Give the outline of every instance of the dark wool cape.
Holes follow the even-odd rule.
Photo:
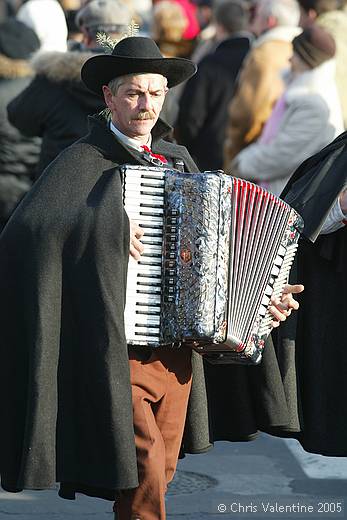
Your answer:
[[[100,118],[94,118],[90,134],[66,150],[50,165],[18,208],[0,237],[0,287],[1,301],[0,322],[2,330],[0,345],[0,468],[3,488],[12,491],[31,488],[48,488],[57,481],[62,483],[60,493],[67,498],[73,497],[75,490],[113,500],[116,489],[137,487],[138,483],[127,350],[123,320],[129,244],[129,222],[123,207],[121,180],[118,165],[124,163],[139,164],[140,154],[133,155],[119,143]],[[155,138],[152,149],[167,156],[181,158],[189,171],[196,168],[185,149]],[[205,395],[205,429],[202,424],[194,436],[192,450],[205,451],[209,446]],[[202,367],[201,358],[196,354],[197,362]]]
[[[119,164],[147,164],[136,151],[131,152],[119,142],[108,128],[102,115],[91,119],[91,132],[67,149],[49,166],[17,209],[0,237],[0,330],[0,470],[3,488],[9,491],[48,488],[60,481],[60,496],[73,499],[76,491],[111,500],[115,498],[116,490],[135,487],[138,483],[132,416],[132,408],[127,349],[123,320],[129,247],[129,223],[123,207]],[[283,379],[273,346],[269,340],[261,366],[254,367],[206,365],[204,378],[203,358],[196,353],[192,353],[193,381],[182,448],[182,452],[199,453],[206,451],[214,440],[250,440],[261,429],[289,426],[291,413]],[[182,159],[188,172],[197,169],[185,148],[162,140],[162,124],[159,120],[153,131],[153,151],[169,158]]]
[[[276,346],[278,354],[286,350],[292,352],[292,363],[286,367],[292,372],[291,389],[286,392],[291,401],[291,408],[297,410],[297,420],[300,430],[296,436],[305,450],[329,456],[347,456],[347,350],[346,329],[347,307],[347,231],[346,227],[326,235],[318,235],[322,225],[331,207],[347,182],[347,133],[343,133],[333,142],[303,163],[291,178],[282,195],[292,205],[303,215],[305,222],[304,234],[308,240],[303,240],[299,248],[296,265],[291,275],[292,284],[298,281],[305,285],[305,291],[300,297],[300,309],[285,322],[278,332],[278,342]],[[272,431],[282,436],[283,432]]]

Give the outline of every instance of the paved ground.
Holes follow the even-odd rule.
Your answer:
[[[169,491],[167,499],[168,520],[215,520],[223,517],[241,520],[258,519],[307,518],[314,520],[329,518],[347,518],[347,459],[329,458],[307,454],[301,449],[296,441],[277,439],[264,435],[252,443],[217,443],[214,449],[207,455],[189,456],[180,462],[176,478]],[[36,492],[24,492],[16,495],[0,492],[0,520],[114,520],[111,511],[111,504],[105,501],[79,496],[76,501],[63,500],[58,497],[56,490]],[[346,512],[338,512],[346,501]],[[283,506],[290,506],[286,513]]]

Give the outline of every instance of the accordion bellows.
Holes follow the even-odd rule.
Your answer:
[[[183,342],[187,342],[213,363],[259,363],[266,338],[272,330],[272,317],[268,309],[272,295],[279,297],[288,278],[303,223],[301,217],[282,200],[252,183],[225,175],[221,172],[187,173],[155,167],[123,166],[122,170],[124,191],[124,205],[129,217],[144,228],[145,253],[138,263],[131,259],[129,263],[127,299],[125,314],[126,336],[129,344],[154,346],[167,345],[177,346]]]

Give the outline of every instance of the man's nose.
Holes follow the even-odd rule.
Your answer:
[[[139,102],[139,106],[141,110],[145,110],[148,111],[152,109],[152,98],[150,94],[149,93],[145,93],[141,96],[140,97]]]

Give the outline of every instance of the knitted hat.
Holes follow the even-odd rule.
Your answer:
[[[11,59],[26,60],[40,47],[40,41],[35,32],[20,21],[11,18],[0,24],[0,53]]]
[[[304,30],[304,31],[293,39],[293,49],[306,64],[312,69],[320,65],[325,61],[334,57],[336,50],[336,45],[334,39],[330,34],[320,27],[316,25],[312,25]]]
[[[124,3],[117,0],[93,0],[78,12],[75,21],[78,28],[84,27],[85,29],[108,33],[113,32],[115,33],[125,31],[125,32],[131,21],[131,13],[127,6]]]

